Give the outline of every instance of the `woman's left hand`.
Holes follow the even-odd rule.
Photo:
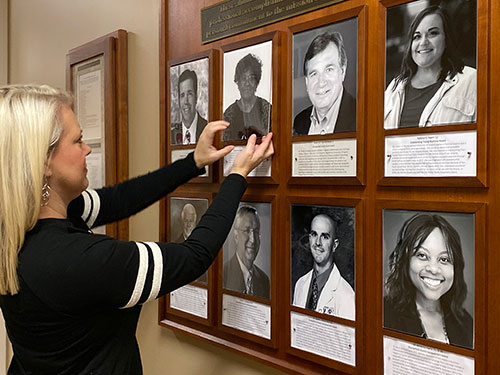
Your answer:
[[[194,160],[198,168],[201,168],[211,164],[227,155],[234,149],[234,145],[229,145],[219,150],[217,150],[214,144],[215,135],[220,131],[225,130],[229,125],[229,123],[225,121],[220,120],[218,121],[209,122],[205,127],[198,140],[194,153]]]

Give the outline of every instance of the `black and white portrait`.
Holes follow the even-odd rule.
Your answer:
[[[271,132],[272,106],[272,41],[267,41],[262,43],[224,53],[223,94],[223,119],[231,124],[224,133],[224,141],[230,141],[246,139],[252,134],[256,134],[259,138]]]
[[[476,122],[477,111],[477,59],[476,55],[477,45],[477,0],[419,0],[388,8],[386,15],[387,24],[386,41],[386,83],[384,103],[384,128],[389,129],[468,123]]]
[[[170,117],[171,135],[171,145],[188,144],[195,144],[208,121],[209,107],[209,58],[204,58],[198,60],[177,65],[170,68],[170,93],[171,113]]]
[[[355,320],[355,209],[351,207],[291,205],[291,270],[292,304],[299,307],[351,320]]]
[[[198,223],[202,216],[208,208],[208,199],[188,198],[176,198],[172,197],[170,200],[170,234],[171,242],[175,242],[177,243],[184,242],[189,236]],[[195,281],[207,283],[207,274],[206,272]]]
[[[473,348],[474,283],[474,214],[462,213],[392,210],[385,209],[383,213],[384,301],[384,327],[404,333],[471,349]]]
[[[320,135],[356,131],[356,101],[357,79],[357,17],[298,33],[293,35],[293,135],[297,136],[310,135]]]
[[[223,285],[226,289],[266,299],[270,299],[271,251],[271,203],[242,202],[239,206],[234,223],[223,247]]]

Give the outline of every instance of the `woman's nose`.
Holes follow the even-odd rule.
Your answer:
[[[426,271],[430,272],[434,274],[438,273],[440,270],[439,264],[435,261],[429,261],[426,266]]]
[[[85,156],[86,154],[86,156],[90,154],[91,154],[92,150],[92,148],[86,143],[84,143],[87,149]]]

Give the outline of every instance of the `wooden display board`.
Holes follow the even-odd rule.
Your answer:
[[[218,5],[226,12],[225,2],[162,0],[160,31],[160,132],[161,164],[168,163],[174,150],[193,146],[172,146],[170,67],[206,56],[210,59],[210,120],[216,120],[231,115],[230,104],[244,95],[237,83],[253,80],[255,94],[269,111],[270,127],[264,121],[255,132],[272,131],[276,154],[255,174],[248,177],[249,184],[241,204],[250,206],[261,225],[246,230],[246,237],[260,235],[259,252],[254,264],[266,274],[269,292],[254,295],[246,286],[232,287],[226,282],[229,252],[238,233],[231,234],[209,272],[207,287],[208,315],[203,320],[193,314],[171,310],[169,297],[159,302],[159,325],[203,339],[291,374],[492,374],[500,372],[500,358],[492,352],[500,333],[499,256],[494,250],[500,246],[500,220],[496,214],[500,209],[500,159],[496,145],[500,142],[500,131],[493,121],[500,115],[497,99],[500,94],[500,34],[493,32],[500,19],[500,4],[487,0],[348,0],[202,45],[200,12],[203,7]],[[309,48],[315,38],[324,33],[341,37],[346,54],[339,56],[340,71],[334,71],[347,103],[336,108],[337,124],[322,134],[304,126],[322,103],[313,93],[315,75],[307,71],[312,64]],[[179,188],[160,205],[160,240],[172,241],[172,198],[198,198],[214,196],[223,180],[228,161],[219,161],[212,167],[210,177],[200,178]],[[317,300],[310,304],[315,273],[310,271],[319,252],[312,244],[319,235],[335,252],[335,268],[343,290],[336,297],[338,304]],[[406,108],[403,117],[398,97],[421,95],[420,74],[436,50],[457,68],[454,74],[440,76],[416,115]],[[236,66],[248,54],[260,62],[262,75],[239,78]],[[435,17],[421,16],[409,34],[413,19],[432,5],[439,5],[452,15],[449,23],[441,21],[436,32]],[[237,6],[243,15],[245,6],[264,11],[293,4],[255,0]],[[243,146],[248,128],[238,136],[221,136],[217,144]],[[435,95],[444,97],[443,87],[455,87],[462,93],[428,107]],[[403,304],[393,304],[401,290],[393,280],[407,283],[409,299]],[[429,320],[421,302],[438,301],[435,318]],[[444,49],[451,33],[458,33],[454,51]],[[336,235],[334,239],[317,232],[320,222]],[[442,325],[435,331],[425,324],[442,315]],[[189,19],[191,33],[177,33]],[[433,231],[420,232],[431,220]],[[414,69],[410,75],[403,68],[407,62]],[[318,95],[328,96],[329,89],[320,89]]]

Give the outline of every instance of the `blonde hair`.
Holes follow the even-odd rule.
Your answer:
[[[16,294],[19,290],[19,282],[17,274],[18,254],[23,245],[26,232],[33,228],[39,216],[44,173],[48,155],[55,146],[62,132],[62,126],[59,121],[58,115],[60,107],[73,104],[71,96],[65,92],[45,85],[10,85],[0,87],[0,294]]]

